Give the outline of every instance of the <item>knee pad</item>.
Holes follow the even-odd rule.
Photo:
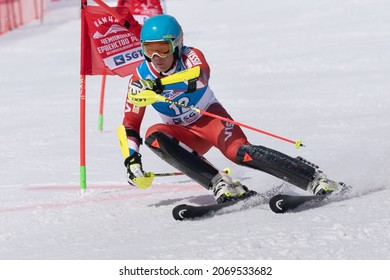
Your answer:
[[[218,172],[218,170],[195,153],[186,149],[175,139],[161,132],[155,132],[146,137],[145,143],[151,150],[163,160],[176,168],[207,189],[209,190],[212,179]]]
[[[248,145],[244,145],[239,148],[236,159],[239,164],[253,168],[267,173],[297,186],[305,190],[314,177],[316,171],[313,167],[304,163],[298,159],[289,156],[274,150],[262,146]]]

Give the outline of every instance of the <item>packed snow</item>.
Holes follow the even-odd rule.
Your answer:
[[[244,128],[251,143],[265,146],[293,156],[301,156],[317,164],[331,178],[354,186],[349,199],[297,213],[274,214],[267,205],[193,221],[180,222],[173,219],[171,213],[174,206],[184,203],[203,205],[214,201],[212,194],[185,176],[156,178],[152,187],[143,190],[127,185],[125,171],[115,129],[122,121],[128,78],[107,77],[104,113],[104,132],[97,130],[101,76],[87,78],[87,191],[82,195],[79,185],[79,86],[80,30],[79,4],[49,12],[42,23],[36,22],[0,36],[0,131],[0,260],[334,260],[390,260],[390,254],[390,91],[390,2],[385,0],[312,1],[308,0],[284,0],[276,1],[254,0],[166,0],[167,13],[176,17],[183,27],[185,44],[199,48],[203,51],[212,69],[211,87],[235,120],[294,140],[301,139],[306,147],[295,149],[294,145]],[[230,167],[234,177],[257,192],[264,192],[282,184],[280,180],[261,172],[232,164],[214,148],[205,157],[219,168]],[[176,171],[142,145],[144,170],[156,172]],[[142,126],[142,134],[151,125],[161,120],[150,107]],[[282,191],[300,194],[305,192],[285,183]]]

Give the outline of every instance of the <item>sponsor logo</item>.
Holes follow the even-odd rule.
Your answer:
[[[111,34],[113,33],[122,32],[128,32],[128,30],[124,27],[121,26],[117,24],[113,24],[106,32],[107,33],[102,34],[99,32],[97,30],[93,36],[94,39],[100,39],[106,37]],[[126,35],[120,35],[123,36],[128,36]]]
[[[184,210],[180,210],[178,214],[180,218],[184,219],[186,217],[183,216],[184,214],[187,210],[188,209],[182,209]]]
[[[119,56],[115,56],[113,57],[115,65],[118,66],[125,63],[126,62],[125,59],[124,55],[117,55]]]
[[[169,99],[172,99],[178,95],[182,93],[183,92],[176,92],[173,90],[164,90],[163,95],[165,97]]]
[[[182,124],[184,123],[189,124],[193,122],[194,121],[199,118],[199,115],[195,112],[192,111],[187,114],[181,117],[179,117],[172,119],[173,123],[176,124]]]
[[[117,20],[112,16],[105,16],[97,19],[93,22],[96,27],[100,27],[100,26],[110,22],[112,23],[114,22],[118,22],[118,20]]]
[[[225,131],[224,133],[226,136],[224,140],[225,141],[226,141],[233,135],[232,131],[234,128],[234,124],[232,123],[227,122],[225,126]]]
[[[142,50],[140,49],[136,50],[133,50],[116,55],[112,57],[112,61],[113,61],[115,66],[119,66],[128,63],[130,63],[142,60],[143,58]]]
[[[280,199],[282,200],[278,200],[276,203],[276,207],[280,210],[284,210],[283,209],[281,206],[282,202],[283,204],[283,199]]]
[[[139,107],[134,105],[133,108],[132,112],[138,114],[139,112]]]
[[[125,106],[125,113],[131,112],[132,111],[132,107],[133,105],[130,100],[127,99]]]
[[[190,50],[192,49],[187,48],[184,53],[187,57],[188,59],[192,64],[194,66],[202,64],[202,62],[201,60],[195,52],[196,51]]]

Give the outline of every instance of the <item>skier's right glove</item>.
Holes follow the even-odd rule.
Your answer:
[[[127,176],[128,182],[130,185],[137,186],[143,189],[150,187],[152,183],[154,178],[154,174],[150,172],[144,172],[142,166],[141,158],[141,154],[136,152],[135,153],[127,158],[126,159],[124,163],[127,169]]]
[[[153,81],[148,79],[143,79],[141,80],[137,80],[131,83],[130,86],[130,93],[134,95],[135,95],[145,90],[151,90],[157,93],[158,94],[162,93],[163,89],[160,79],[157,79]]]

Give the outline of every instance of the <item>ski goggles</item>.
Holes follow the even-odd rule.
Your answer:
[[[142,42],[142,50],[145,56],[151,58],[155,55],[157,55],[162,58],[164,58],[174,53],[175,46],[174,45],[174,41],[170,40],[165,40],[163,41],[146,41]]]

